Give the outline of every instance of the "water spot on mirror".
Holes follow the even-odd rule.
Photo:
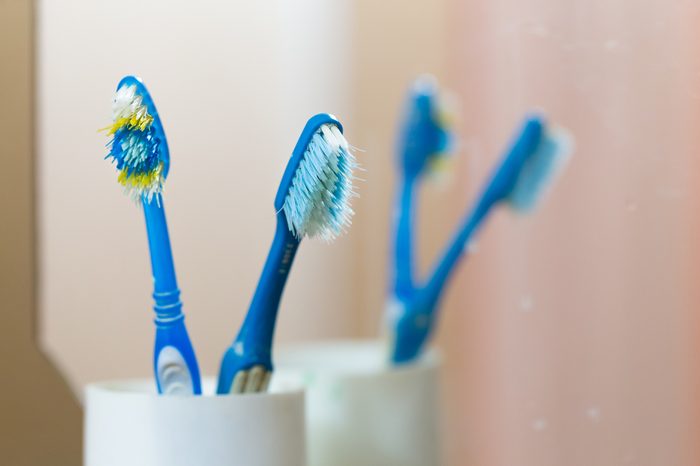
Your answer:
[[[596,423],[600,422],[601,418],[601,412],[600,408],[593,406],[590,407],[586,409],[586,417],[592,422]]]
[[[605,49],[608,51],[614,51],[620,48],[620,43],[618,40],[612,39],[608,39],[604,44]]]
[[[520,299],[519,304],[520,310],[523,312],[530,312],[533,310],[534,306],[534,301],[531,295],[523,295]]]
[[[466,244],[466,245],[464,249],[464,253],[469,254],[473,254],[477,252],[479,248],[477,243],[475,241],[471,241]]]
[[[532,429],[537,432],[542,432],[547,429],[548,425],[548,421],[544,418],[538,418],[534,420],[533,420],[531,424]]]
[[[534,36],[541,38],[546,38],[550,36],[550,32],[548,28],[545,26],[541,24],[536,24],[532,26],[531,26],[529,30],[530,33]]]

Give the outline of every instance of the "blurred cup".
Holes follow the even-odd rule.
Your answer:
[[[159,396],[155,391],[155,382],[151,380],[127,380],[90,384],[86,390],[84,438],[84,465],[90,466],[305,466],[304,393],[298,389],[283,388],[271,393],[217,396]],[[214,380],[205,380],[205,393],[213,393]]]
[[[436,352],[429,352],[420,361],[404,367],[394,368],[387,365],[387,350],[383,343],[375,341],[331,341],[284,348],[275,355],[276,369],[272,382],[273,387],[279,384],[303,384],[306,388],[307,452],[310,466],[436,466],[440,464],[439,405],[438,401],[440,360]]]

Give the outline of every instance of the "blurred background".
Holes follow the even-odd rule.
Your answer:
[[[380,336],[382,329],[394,180],[394,144],[400,111],[409,84],[421,73],[430,72],[457,97],[459,146],[447,181],[422,188],[419,221],[420,271],[427,272],[527,110],[541,109],[575,135],[577,149],[570,166],[536,214],[522,219],[500,210],[480,233],[476,249],[454,277],[444,304],[436,344],[444,354],[444,446],[449,466],[699,465],[697,392],[698,278],[700,103],[700,4],[691,1],[419,0],[371,0],[231,2],[43,0],[34,3],[8,0],[0,4],[10,28],[3,67],[3,96],[29,95],[13,101],[25,122],[34,128],[29,144],[6,148],[7,154],[35,149],[33,189],[4,195],[35,200],[36,253],[22,252],[3,239],[4,258],[33,253],[32,279],[39,345],[77,395],[87,381],[149,375],[151,371],[150,273],[142,214],[117,187],[115,171],[104,161],[106,136],[96,130],[109,124],[112,91],[123,74],[141,75],[155,98],[168,135],[172,162],[167,188],[169,226],[188,324],[204,373],[216,374],[222,350],[230,343],[249,304],[274,228],[273,198],[289,154],[307,118],[320,111],[336,114],[365,169],[352,230],[332,245],[305,241],[285,293],[277,331],[278,342]],[[9,278],[14,266],[9,258],[2,263]],[[10,78],[27,85],[17,91]],[[79,442],[71,430],[64,441]]]

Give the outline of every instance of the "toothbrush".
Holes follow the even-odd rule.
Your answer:
[[[447,119],[439,102],[437,84],[433,76],[425,75],[417,79],[412,89],[406,112],[406,120],[401,130],[399,141],[399,151],[401,155],[399,162],[402,173],[400,184],[397,209],[396,240],[394,244],[394,296],[400,301],[407,299],[413,294],[414,287],[413,252],[413,225],[415,188],[421,176],[432,169],[451,152],[454,138],[447,124]]]
[[[153,292],[156,330],[154,358],[154,368],[158,393],[170,395],[201,395],[200,374],[194,351],[186,330],[175,272],[163,203],[162,189],[169,172],[170,162],[167,142],[157,110],[144,84],[137,77],[127,76],[119,82],[113,103],[113,123],[107,130],[112,139],[108,144],[110,151],[106,158],[112,159],[119,173],[118,180],[130,197],[141,204],[145,215],[154,286]]]
[[[256,290],[244,321],[235,340],[223,355],[219,376],[217,394],[265,392],[273,370],[271,353],[276,317],[282,293],[300,242],[305,237],[319,237],[328,241],[333,239],[349,226],[353,213],[350,207],[350,199],[355,196],[352,184],[356,162],[342,133],[342,125],[333,115],[319,113],[308,121],[294,149],[283,176],[274,201],[276,216],[276,229],[273,241]]]
[[[464,254],[469,242],[493,208],[504,203],[517,212],[530,212],[535,206],[545,190],[570,154],[571,148],[570,138],[563,130],[549,128],[541,116],[528,116],[522,129],[473,208],[466,217],[439,261],[430,278],[422,286],[413,285],[410,269],[410,257],[404,252],[412,248],[410,232],[412,226],[410,214],[402,211],[412,209],[412,199],[403,202],[397,227],[396,272],[393,297],[389,311],[393,324],[393,337],[391,359],[394,364],[399,365],[411,362],[418,357],[433,329],[442,292],[456,265]],[[406,169],[409,152],[404,149],[404,181],[417,178],[417,174]],[[403,137],[416,137],[409,128]]]

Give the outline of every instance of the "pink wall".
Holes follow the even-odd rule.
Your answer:
[[[700,144],[700,44],[697,31],[700,5],[692,2],[597,0],[587,2],[467,0],[451,4],[450,84],[459,91],[465,111],[460,131],[468,143],[464,195],[471,196],[525,110],[538,107],[576,134],[577,148],[574,160],[536,216],[521,220],[501,211],[482,234],[479,250],[453,282],[441,339],[449,354],[450,450],[454,465],[698,465],[695,445],[697,405],[693,397],[697,386],[696,329],[697,225],[698,148]]]

